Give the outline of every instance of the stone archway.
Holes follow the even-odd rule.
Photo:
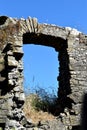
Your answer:
[[[60,63],[60,76],[58,78],[59,82],[60,81],[59,83],[61,87],[60,86],[59,91],[61,91],[61,88],[63,93],[60,92],[59,93],[59,97],[67,97],[64,95],[68,95],[66,94],[70,93],[70,87],[69,82],[70,78],[69,69],[69,59],[67,49],[67,40],[62,39],[57,37],[47,35],[49,36],[46,35],[40,34],[37,34],[39,35],[32,33],[25,33],[23,36],[23,43],[26,44],[30,44],[32,43],[36,45],[41,45],[53,47],[55,50],[55,51],[59,52],[59,56],[58,59]],[[64,88],[61,86],[67,86]],[[62,74],[63,71],[63,76],[61,76]],[[63,92],[63,91],[65,91],[67,92]],[[62,79],[62,83],[61,81]],[[67,80],[67,84],[66,82]],[[61,94],[64,93],[63,94],[63,95]]]
[[[87,36],[76,30],[68,27],[64,28],[56,26],[57,25],[40,24],[38,23],[36,18],[20,19],[14,19],[3,16],[1,17],[0,18],[0,47],[1,45],[0,52],[0,89],[1,93],[0,100],[1,105],[0,122],[1,124],[5,124],[5,130],[15,128],[15,129],[19,128],[19,129],[23,128],[25,130],[26,128],[30,129],[36,127],[32,125],[34,124],[28,122],[24,115],[22,110],[23,108],[24,101],[23,80],[23,66],[22,59],[23,53],[22,49],[23,43],[28,43],[32,42],[36,44],[44,45],[54,47],[56,51],[59,51],[60,70],[59,79],[58,77],[59,83],[59,89],[58,93],[59,97],[60,114],[59,114],[57,127],[59,130],[61,129],[65,130],[65,129],[69,130],[77,128],[79,129],[80,122],[81,108],[83,94],[84,94],[86,90],[87,76],[86,69],[87,71],[87,64],[86,60],[87,54],[86,50],[87,48]]]

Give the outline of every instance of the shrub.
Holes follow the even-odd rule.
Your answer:
[[[32,93],[27,96],[30,103],[33,109],[37,110],[38,111],[42,110],[42,111],[46,112],[51,113],[54,115],[55,114],[55,110],[57,105],[57,96],[53,94],[49,94],[43,89],[39,87],[38,88],[35,92],[36,93]]]

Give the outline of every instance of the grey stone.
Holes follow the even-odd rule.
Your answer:
[[[24,93],[20,93],[19,98],[20,101],[25,101],[25,97]]]
[[[20,90],[21,89],[17,86],[16,88],[15,86],[13,90],[16,92],[19,92]]]
[[[30,32],[32,32],[31,26],[29,22],[29,19],[26,19],[26,24],[29,31]]]
[[[14,57],[12,56],[8,56],[8,65],[10,66],[17,67],[18,63]]]
[[[38,30],[38,22],[37,18],[34,18],[32,19],[34,28],[34,32],[37,32]]]

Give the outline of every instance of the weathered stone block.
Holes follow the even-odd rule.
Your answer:
[[[34,31],[35,32],[39,31],[38,30],[38,22],[37,18],[33,18],[32,21],[33,19]]]
[[[29,19],[26,19],[26,24],[29,32],[31,33],[32,31],[31,25],[30,24]]]
[[[72,126],[76,126],[79,125],[80,121],[80,115],[76,116],[71,115],[70,118],[70,123]]]
[[[8,66],[10,66],[17,67],[18,63],[14,57],[12,56],[8,56]]]

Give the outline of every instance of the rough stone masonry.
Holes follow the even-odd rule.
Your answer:
[[[4,130],[59,130],[79,130],[80,128],[82,118],[81,117],[81,111],[83,102],[83,98],[86,94],[87,88],[87,35],[84,34],[76,30],[69,27],[59,27],[55,25],[43,24],[38,23],[37,19],[29,17],[26,19],[21,18],[21,19],[12,18],[5,16],[1,16],[0,19],[0,128]],[[30,122],[29,121],[25,116],[23,112],[23,105],[25,101],[25,97],[23,87],[23,63],[22,59],[23,55],[23,44],[30,44],[33,43],[38,45],[42,45],[49,46],[55,48],[55,51],[59,52],[58,60],[60,65],[59,70],[59,77],[57,77],[58,82],[59,80],[58,97],[58,108],[59,114],[57,118],[57,120],[47,124],[43,124],[40,126],[36,126]]]

